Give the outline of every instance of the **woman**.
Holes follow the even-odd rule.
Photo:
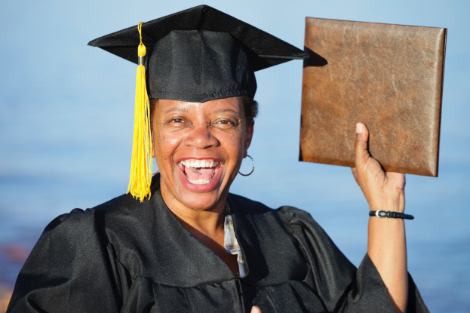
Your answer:
[[[19,276],[8,312],[250,312],[423,312],[427,310],[414,284],[407,274],[405,238],[403,219],[370,217],[368,252],[358,270],[347,260],[324,232],[306,212],[290,207],[273,210],[260,203],[228,193],[230,186],[237,175],[243,158],[247,156],[253,133],[257,106],[253,100],[256,87],[254,71],[292,59],[305,57],[303,52],[249,25],[207,6],[200,6],[100,38],[90,43],[137,63],[127,46],[136,47],[142,40],[151,52],[145,63],[139,50],[139,64],[146,64],[151,102],[150,113],[151,143],[141,119],[136,118],[137,146],[147,150],[132,162],[144,164],[150,148],[161,172],[153,177],[149,191],[145,189],[147,168],[136,171],[131,178],[131,192],[89,210],[75,210],[56,219],[46,228]],[[404,174],[383,172],[378,162],[369,156],[367,149],[368,131],[364,124],[358,122],[356,130],[356,166],[353,173],[372,210],[404,212]]]

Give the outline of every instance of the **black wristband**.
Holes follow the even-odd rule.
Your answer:
[[[379,218],[396,218],[413,220],[414,218],[414,216],[407,214],[396,212],[380,210],[376,210],[378,211],[371,211],[369,212],[369,216],[375,216]]]

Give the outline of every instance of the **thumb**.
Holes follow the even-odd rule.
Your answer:
[[[253,306],[251,312],[252,313],[262,313],[260,309],[256,306]]]
[[[357,167],[366,162],[370,156],[368,150],[368,136],[369,136],[367,127],[362,123],[357,123],[356,126],[355,152],[356,153],[355,164],[356,168]]]

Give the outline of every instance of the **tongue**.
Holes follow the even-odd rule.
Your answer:
[[[203,180],[211,180],[214,174],[215,170],[214,168],[196,168],[186,167],[185,170],[186,175],[188,176],[190,180],[194,181]]]

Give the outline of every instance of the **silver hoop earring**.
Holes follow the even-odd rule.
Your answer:
[[[247,173],[249,174],[244,174],[239,171],[239,174],[243,176],[249,176],[254,172],[255,168],[255,163],[253,158],[249,155],[246,156],[249,157],[252,161],[253,167],[251,171],[252,172]]]

